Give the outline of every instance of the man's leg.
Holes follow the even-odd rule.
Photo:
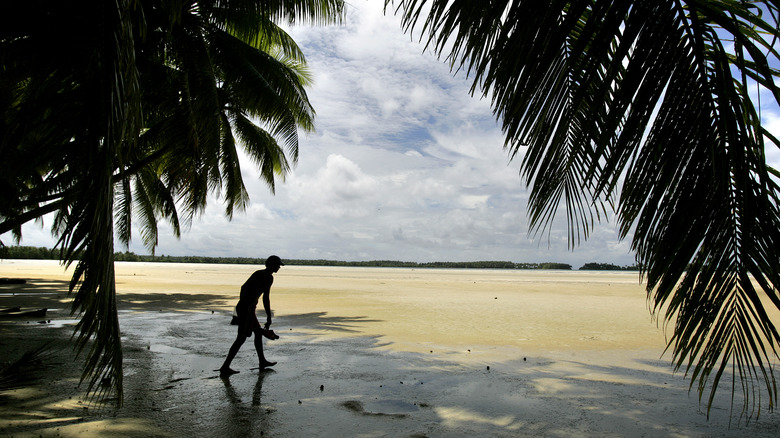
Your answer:
[[[220,370],[220,375],[228,375],[238,373],[238,371],[235,371],[230,368],[230,364],[245,341],[246,337],[242,334],[239,328],[239,332],[234,342],[230,348],[227,356]]]
[[[277,363],[266,360],[263,351],[262,339],[263,335],[263,328],[257,327],[254,331],[254,343],[257,353],[259,361],[259,366],[261,369],[267,367],[273,366]]]

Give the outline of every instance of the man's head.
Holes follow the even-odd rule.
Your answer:
[[[284,266],[284,264],[279,257],[275,255],[271,255],[266,259],[265,266],[270,269],[276,272],[279,270],[280,266]]]

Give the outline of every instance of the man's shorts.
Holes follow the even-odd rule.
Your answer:
[[[236,307],[236,311],[238,319],[238,333],[243,334],[246,338],[251,337],[253,332],[262,329],[256,315],[256,307],[249,307],[243,306],[240,302]]]

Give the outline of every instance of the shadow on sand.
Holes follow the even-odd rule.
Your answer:
[[[380,320],[364,317],[347,317],[330,315],[326,312],[311,312],[303,314],[281,315],[278,320],[282,323],[290,327],[345,333],[360,333],[359,329],[362,324],[380,322]]]

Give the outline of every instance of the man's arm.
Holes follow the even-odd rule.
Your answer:
[[[266,330],[271,325],[272,321],[272,316],[270,304],[270,287],[263,293],[262,298],[263,308],[264,308],[267,318],[265,326]]]

